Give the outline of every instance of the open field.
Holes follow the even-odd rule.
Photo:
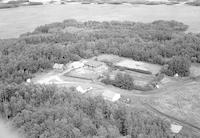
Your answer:
[[[143,62],[131,60],[130,59],[127,59],[123,60],[115,65],[125,67],[127,67],[127,68],[140,70],[149,71],[153,74],[156,74],[160,71],[161,67],[160,65],[157,65]]]
[[[136,61],[128,58],[120,57],[115,55],[111,55],[105,54],[103,55],[101,55],[97,57],[97,60],[103,61],[107,61],[113,63],[115,65],[128,68],[132,69],[136,69],[140,70],[149,71],[153,73],[151,74],[155,74],[159,72],[161,68],[161,66],[159,65],[149,63],[140,61]]]

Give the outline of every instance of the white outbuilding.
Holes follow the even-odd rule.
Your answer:
[[[157,83],[155,86],[158,90],[159,86]]]
[[[93,89],[94,88],[90,87],[86,89],[85,89],[80,86],[79,86],[75,88],[77,89],[76,90],[79,92],[83,94]]]
[[[102,95],[105,100],[108,100],[113,102],[117,101],[121,98],[120,94],[107,90],[108,91],[105,91]]]
[[[31,83],[31,79],[29,79],[31,78],[27,79],[26,83],[27,81],[27,83]]]
[[[175,124],[171,124],[171,128],[170,128],[172,132],[177,134],[178,133],[181,131],[183,126]]]
[[[173,76],[175,77],[179,77],[178,73],[177,73]]]
[[[76,87],[76,90],[81,93],[82,93],[82,94],[86,92],[81,86],[77,86],[79,87]]]

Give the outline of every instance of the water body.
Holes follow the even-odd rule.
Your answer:
[[[155,20],[176,20],[184,23],[190,26],[188,32],[192,32],[196,33],[200,32],[200,7],[190,6],[181,4],[177,5],[132,5],[128,4],[116,5],[105,4],[101,5],[93,4],[69,3],[65,5],[42,5],[38,6],[22,7],[10,9],[0,9],[0,38],[8,38],[17,37],[21,34],[27,32],[33,31],[37,26],[54,22],[60,22],[66,19],[76,19],[79,21],[95,20],[98,21],[109,21],[113,20],[126,21],[126,20],[138,22],[151,22]]]

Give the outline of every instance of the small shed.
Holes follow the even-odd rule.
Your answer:
[[[77,86],[79,87],[76,87],[76,90],[81,93],[85,93],[86,92],[81,86]]]
[[[26,83],[27,81],[27,83],[31,83],[31,79],[29,79],[31,78],[27,79]]]
[[[113,102],[117,101],[121,98],[120,94],[107,90],[108,91],[105,91],[102,95],[105,100],[108,100]]]
[[[173,76],[175,77],[179,77],[178,73],[177,73]]]
[[[181,131],[183,126],[175,124],[171,124],[171,128],[170,128],[173,133],[179,133]]]
[[[158,90],[159,86],[157,83],[155,86]]]

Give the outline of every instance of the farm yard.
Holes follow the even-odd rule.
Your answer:
[[[42,79],[40,74],[38,78],[39,79],[33,79],[35,83],[53,84],[51,83],[60,84],[67,84],[68,87],[70,83],[71,84],[75,84],[74,81],[87,82],[91,82],[103,85],[100,81],[101,81],[101,79],[105,77],[105,74],[110,75],[114,75],[115,77],[117,73],[128,74],[133,78],[134,78],[134,84],[142,87],[147,85],[154,81],[155,77],[156,78],[155,74],[149,74],[137,72],[137,70],[142,69],[140,70],[150,71],[146,69],[148,68],[151,72],[158,73],[161,66],[156,65],[142,62],[136,61],[130,59],[122,58],[117,56],[111,55],[101,55],[98,57],[94,57],[90,59],[85,59],[67,64],[64,66],[64,70],[57,69],[53,69],[55,70],[50,72],[46,74],[45,73],[43,78]],[[112,67],[108,65],[107,66],[107,62],[111,62],[119,66],[125,66],[125,64],[130,65],[126,67],[129,68],[136,69],[136,71],[127,69],[126,68],[122,70],[116,66]]]
[[[54,70],[51,70],[45,73],[40,74],[36,74],[34,78],[30,81],[34,83],[45,84],[55,84],[59,86],[66,87],[72,87],[76,88],[79,87],[84,90],[91,89],[86,93],[91,96],[95,96],[102,95],[105,91],[109,91],[121,94],[121,96],[128,97],[132,95],[146,95],[151,94],[160,93],[159,89],[163,89],[177,82],[177,80],[166,76],[158,82],[159,88],[152,86],[152,88],[148,90],[142,89],[154,82],[156,78],[155,73],[158,73],[161,66],[153,64],[142,62],[137,61],[112,55],[100,55],[100,56],[87,59],[83,59],[79,61],[69,63],[65,65],[54,65]],[[117,73],[128,74],[134,79],[134,85],[140,87],[132,90],[127,90],[121,89],[111,85],[107,85],[101,82],[101,81],[105,76],[106,73],[110,76],[116,76]],[[107,65],[107,62],[112,62],[113,64],[117,64],[121,66],[125,66],[125,63],[130,63],[130,64],[129,67],[136,68],[138,69],[136,65],[139,65],[141,69],[145,68],[153,72],[153,74],[140,73],[140,72],[125,69],[121,70],[115,66],[111,66]],[[134,65],[130,66],[132,63]]]

